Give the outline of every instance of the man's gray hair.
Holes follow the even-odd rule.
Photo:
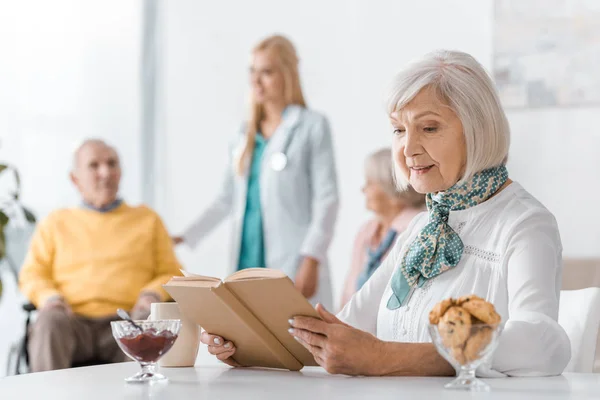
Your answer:
[[[462,183],[469,179],[476,173],[489,168],[506,164],[510,142],[510,127],[492,80],[480,63],[467,53],[456,51],[439,50],[428,54],[404,68],[395,78],[390,86],[386,102],[389,115],[402,109],[424,88],[431,88],[441,101],[452,109],[461,121],[466,144],[467,161],[464,174],[459,182]],[[394,167],[398,188],[405,188],[409,184],[399,171],[398,166]]]
[[[88,138],[83,140],[79,141],[74,145],[72,153],[72,171],[75,171],[77,169],[79,161],[79,154],[83,148],[89,145],[100,145],[110,149],[114,151],[118,154],[115,147],[106,142],[105,140],[97,138]]]

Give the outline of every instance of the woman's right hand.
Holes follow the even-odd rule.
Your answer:
[[[207,345],[209,353],[216,356],[219,360],[231,366],[236,367],[241,367],[241,365],[231,358],[235,354],[236,348],[232,342],[226,340],[220,336],[212,335],[205,331],[203,331],[201,335],[201,342]]]

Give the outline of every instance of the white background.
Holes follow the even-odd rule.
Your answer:
[[[142,200],[141,146],[139,96],[139,67],[141,24],[141,1],[127,0],[82,1],[78,0],[24,1],[0,0],[0,161],[14,164],[20,170],[22,181],[22,198],[25,205],[32,209],[38,218],[43,218],[52,209],[79,204],[79,198],[68,179],[74,147],[83,139],[89,137],[104,138],[117,146],[122,157],[124,173],[121,187],[123,196],[134,203]],[[5,358],[10,343],[22,334],[24,316],[20,308],[22,299],[17,297],[14,279],[5,269],[1,269],[5,292],[0,301],[0,377],[5,374]]]
[[[193,0],[161,1],[161,48],[159,85],[156,199],[156,207],[173,233],[180,232],[215,197],[225,166],[227,142],[245,116],[249,51],[260,38],[277,31],[293,39],[300,55],[303,86],[309,106],[328,115],[333,129],[339,175],[341,204],[335,238],[330,252],[336,301],[350,260],[350,251],[357,228],[368,218],[361,194],[363,160],[369,152],[390,144],[390,130],[383,108],[383,93],[389,80],[408,61],[436,48],[466,50],[491,69],[493,0],[318,0],[298,2],[271,0],[202,2]],[[14,162],[22,171],[24,186],[23,199],[41,218],[54,208],[78,203],[77,196],[67,179],[72,144],[85,136],[99,136],[111,140],[120,150],[124,166],[123,196],[132,204],[142,200],[139,70],[141,7],[140,1],[0,0],[0,160]],[[599,194],[600,161],[596,154],[600,146],[599,107],[508,112],[513,132],[509,167],[511,175],[555,213],[561,229],[565,256],[598,256],[600,209],[594,205]],[[228,258],[229,228],[226,222],[195,250],[177,249],[184,266],[195,272],[223,276]],[[0,326],[21,326],[18,299],[9,291],[0,302]],[[14,335],[0,329],[0,377],[4,372],[4,353]]]

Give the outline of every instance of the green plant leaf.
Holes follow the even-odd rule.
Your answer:
[[[34,223],[36,222],[36,218],[35,216],[30,210],[23,206],[24,207],[22,207],[27,221],[30,223]]]
[[[4,226],[2,226],[2,230],[0,230],[0,261],[3,260],[6,254],[6,248],[5,235],[3,230],[4,228]]]
[[[19,173],[17,169],[15,167],[14,171],[16,184],[16,188],[15,199],[19,200],[21,189],[21,182]]]
[[[0,229],[2,229],[2,231],[9,221],[9,217],[2,211],[0,211]]]
[[[5,236],[4,231],[5,226],[8,224],[9,220],[8,216],[4,213],[5,212],[0,211],[0,261],[4,258],[6,250]]]

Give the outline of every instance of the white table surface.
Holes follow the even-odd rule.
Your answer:
[[[352,377],[328,374],[321,368],[306,368],[299,372],[246,368],[235,369],[224,366],[207,357],[206,349],[202,348],[195,368],[161,368],[161,372],[169,378],[169,382],[150,385],[125,383],[123,379],[138,371],[139,366],[132,362],[39,373],[0,378],[0,399],[80,400],[111,399],[235,399],[300,399],[305,400],[339,398],[344,399],[503,399],[600,399],[600,374],[566,374],[562,376],[545,378],[512,378],[484,380],[493,387],[490,393],[472,393],[447,390],[442,386],[453,378],[377,377]]]

